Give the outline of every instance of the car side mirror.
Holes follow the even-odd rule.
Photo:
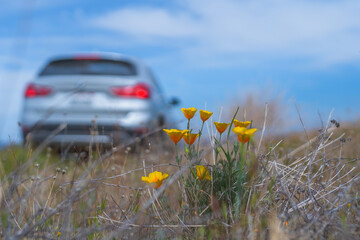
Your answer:
[[[172,97],[169,102],[170,105],[173,106],[179,105],[180,101],[178,98],[174,97]]]

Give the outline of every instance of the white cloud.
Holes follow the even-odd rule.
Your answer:
[[[227,54],[260,54],[277,58],[302,57],[309,58],[320,64],[331,64],[359,60],[360,24],[359,17],[360,7],[360,1],[355,0],[333,1],[284,0],[254,1],[216,0],[212,1],[202,0],[190,0],[178,10],[173,10],[161,8],[130,7],[115,10],[89,20],[94,26],[119,32],[135,39],[149,39],[149,44],[170,45],[174,42],[184,41],[179,50],[187,56],[201,55],[205,56]]]
[[[198,30],[192,18],[185,13],[172,13],[164,9],[154,8],[131,8],[127,9],[116,10],[94,20],[94,24],[97,26],[112,30],[114,30],[136,35],[145,35],[163,37],[182,37],[186,36],[190,37],[196,34]]]

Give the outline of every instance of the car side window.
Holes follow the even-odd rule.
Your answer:
[[[162,89],[158,83],[158,82],[155,77],[151,70],[148,67],[147,69],[147,73],[149,76],[151,82],[152,82],[156,89],[156,92],[158,92],[160,98],[163,103],[164,105],[166,101],[165,100]]]
[[[161,94],[163,93],[163,92],[154,75],[150,69],[147,69],[148,74],[150,79],[154,85],[157,91]]]

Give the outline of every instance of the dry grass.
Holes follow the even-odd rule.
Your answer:
[[[359,138],[360,123],[342,125],[338,128],[329,122],[328,126],[320,131],[308,131],[309,140],[303,133],[289,134],[282,136],[264,136],[259,147],[261,132],[257,134],[255,141],[248,145],[244,160],[244,169],[242,178],[232,177],[231,181],[237,184],[234,179],[242,179],[239,185],[234,185],[235,192],[224,183],[220,183],[214,180],[206,182],[193,179],[194,163],[199,161],[213,163],[214,159],[214,147],[208,146],[204,148],[202,154],[190,156],[181,151],[183,158],[180,164],[175,160],[175,152],[172,145],[164,146],[160,143],[171,141],[167,139],[145,139],[146,144],[140,147],[138,142],[106,151],[95,151],[85,159],[83,155],[74,153],[62,158],[44,145],[42,151],[26,147],[12,147],[2,151],[0,168],[1,178],[0,195],[1,211],[0,234],[3,239],[166,239],[172,238],[187,239],[349,239],[360,238],[359,220],[360,216],[358,186],[360,175],[358,159],[359,153],[357,146]],[[155,170],[169,173],[169,177],[159,189],[151,189],[140,178]],[[207,165],[213,174],[227,170],[218,165],[213,166]],[[216,161],[226,160],[226,156],[220,152]],[[242,158],[235,154],[234,159],[239,162]],[[238,196],[236,191],[242,190],[242,195]],[[236,149],[231,144],[229,151]]]
[[[263,92],[247,94],[243,100],[236,98],[231,101],[233,103],[234,107],[226,109],[225,113],[226,117],[231,119],[238,106],[240,110],[238,116],[238,120],[251,120],[255,127],[262,128],[264,123],[266,124],[266,133],[269,134],[279,133],[281,130],[279,126],[285,127],[287,123],[286,119],[286,114],[288,110],[282,99],[279,97],[275,98],[271,98],[269,93],[263,90]],[[263,103],[266,102],[266,104]]]

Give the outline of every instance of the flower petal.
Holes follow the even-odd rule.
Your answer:
[[[256,128],[251,128],[253,129],[249,129],[244,132],[249,135],[253,135],[257,130]]]
[[[211,116],[213,113],[209,111],[204,110],[200,110],[200,117],[203,122],[207,121]]]
[[[217,131],[221,134],[225,131],[230,124],[228,123],[224,123],[214,122],[214,124],[216,127]]]
[[[142,176],[141,180],[145,182],[150,183],[149,177]]]
[[[233,119],[234,126],[237,127],[245,127],[245,128],[249,126],[251,123],[251,121],[238,121],[237,119]]]
[[[197,110],[196,108],[192,107],[190,108],[181,108],[181,110],[186,118],[189,120],[193,118]]]
[[[165,131],[173,142],[176,144],[181,140],[184,133],[188,131],[189,130],[184,130],[172,129],[168,130],[170,129],[163,129],[163,131]]]
[[[142,179],[142,181],[146,182],[152,187],[156,189],[160,187],[161,186],[163,181],[169,176],[167,173],[163,173],[158,171],[153,171],[155,172],[150,173],[148,177],[143,176]]]

